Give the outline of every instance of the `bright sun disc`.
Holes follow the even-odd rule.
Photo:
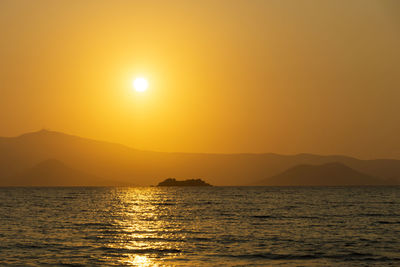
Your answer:
[[[148,81],[144,78],[136,78],[133,82],[133,86],[136,91],[139,92],[143,92],[147,90],[148,86]]]

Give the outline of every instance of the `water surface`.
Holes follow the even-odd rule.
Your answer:
[[[400,266],[400,187],[275,187],[155,188],[0,188],[0,265],[30,266],[41,265],[117,265],[155,266],[159,265],[230,266],[290,265],[315,266]]]

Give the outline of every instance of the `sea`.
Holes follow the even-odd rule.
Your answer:
[[[168,187],[97,187],[13,188],[0,188],[0,266],[400,266],[400,187]]]

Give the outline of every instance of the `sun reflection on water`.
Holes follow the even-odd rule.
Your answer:
[[[164,203],[171,201],[159,190],[149,188],[148,190],[130,188],[125,190],[116,191],[115,198],[117,198],[119,204],[112,209],[113,224],[112,235],[107,234],[105,237],[108,241],[106,245],[113,253],[118,254],[120,264],[124,265],[143,266],[159,266],[161,258],[166,259],[172,259],[178,256],[181,250],[182,239],[176,236],[176,232],[180,230],[175,227],[169,227],[166,218],[170,218],[171,206]]]
[[[126,258],[120,261],[123,264],[131,265],[136,266],[160,266],[146,256],[142,256],[136,255],[133,256],[128,254]]]

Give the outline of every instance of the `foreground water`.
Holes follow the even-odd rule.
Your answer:
[[[186,188],[0,188],[0,265],[28,266],[33,265],[134,265],[141,266],[174,265],[208,266],[219,265],[288,265],[383,266],[400,266],[400,187],[300,188],[238,187]]]

